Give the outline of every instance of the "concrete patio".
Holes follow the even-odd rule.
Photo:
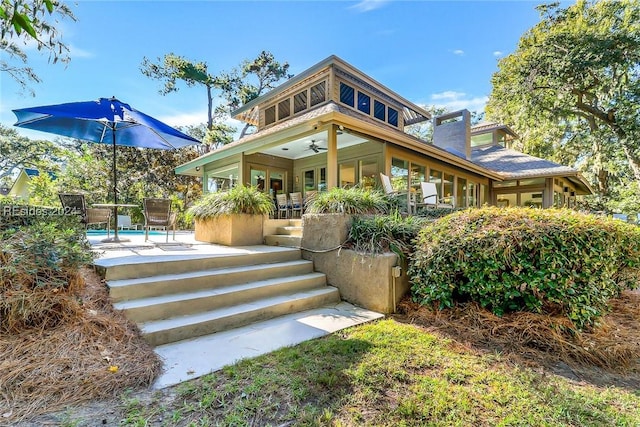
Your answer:
[[[364,309],[342,301],[314,309],[296,312],[257,322],[244,326],[194,338],[157,346],[155,350],[164,362],[164,371],[155,381],[153,388],[165,388],[213,372],[242,359],[254,357],[282,348],[327,335],[342,329],[381,318],[382,314]],[[184,261],[241,254],[254,254],[258,256],[267,253],[283,251],[284,248],[263,245],[242,247],[230,247],[195,241],[193,232],[177,232],[175,241],[170,236],[167,244],[165,234],[153,233],[146,242],[142,233],[124,232],[119,236],[128,238],[129,242],[105,243],[100,241],[107,236],[89,233],[88,237],[92,247],[99,255],[95,261],[96,267],[105,268],[127,264],[141,267],[147,263]]]

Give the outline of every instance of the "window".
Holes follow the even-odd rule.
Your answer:
[[[307,109],[307,92],[306,90],[294,95],[294,114],[304,110]]]
[[[478,187],[476,183],[472,182],[468,182],[468,206],[471,207],[476,207],[478,206],[477,201],[477,191]]]
[[[361,92],[358,92],[358,109],[368,115],[372,114],[371,113],[371,100],[369,96]]]
[[[354,107],[354,91],[353,87],[351,87],[341,82],[340,83],[340,102],[341,102],[349,106]]]
[[[365,189],[372,189],[376,187],[377,181],[378,171],[379,173],[378,163],[375,159],[369,160],[365,159],[359,161],[359,169],[360,177],[359,181],[361,185]]]
[[[454,193],[454,176],[446,173],[444,173],[444,177],[443,188],[444,193],[445,203],[455,204],[455,200],[453,199]]]
[[[457,186],[456,197],[457,201],[456,202],[456,206],[461,207],[467,207],[467,180],[458,176],[456,182]]]
[[[325,82],[323,81],[314,86],[311,87],[310,92],[310,106],[314,106],[320,103],[325,101],[326,98],[325,93]]]
[[[322,167],[324,168],[320,168],[319,178],[318,185],[318,191],[324,191],[327,189],[326,178],[326,168]]]
[[[282,120],[282,119],[287,117],[290,116],[291,111],[290,110],[290,100],[289,98],[287,99],[282,101],[278,103],[278,120]]]
[[[437,184],[436,185],[437,190],[438,194],[438,198],[442,197],[442,172],[437,170],[431,169],[430,172],[429,178],[429,182]]]
[[[374,100],[374,117],[380,120],[385,121],[386,117],[386,105],[376,100]]]
[[[412,163],[411,166],[411,187],[417,190],[421,189],[420,188],[420,182],[424,181],[425,179],[426,167],[418,164]]]
[[[265,126],[276,122],[275,114],[275,105],[265,109],[264,116],[265,114]]]
[[[391,175],[391,181],[393,189],[397,191],[404,191],[408,190],[409,163],[408,161],[396,158],[392,158]]]
[[[308,170],[304,171],[304,181],[303,183],[305,192],[308,191],[312,191],[316,189],[315,182],[315,170],[311,169],[312,170]]]
[[[265,185],[266,171],[257,169],[251,168],[250,173],[251,179],[250,177],[251,183],[251,185],[257,187],[262,191],[266,190],[265,189]]]
[[[355,183],[355,165],[352,163],[344,163],[339,165],[339,181],[341,187],[352,187]]]
[[[388,109],[388,123],[392,125],[397,127],[398,125],[398,111],[390,107]]]

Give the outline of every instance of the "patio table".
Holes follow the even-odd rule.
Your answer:
[[[101,240],[101,242],[108,243],[112,243],[129,242],[130,239],[123,238],[121,239],[118,235],[118,208],[122,208],[139,207],[135,204],[119,203],[98,203],[91,206],[98,208],[110,208],[114,209],[115,226],[114,235],[113,237]]]

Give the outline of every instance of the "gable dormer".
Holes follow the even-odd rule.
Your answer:
[[[258,133],[262,130],[294,118],[330,102],[344,106],[367,116],[375,122],[403,131],[405,126],[431,119],[427,111],[405,99],[337,57],[332,56],[292,78],[273,90],[251,101],[232,113],[233,118],[252,124],[258,128]]]

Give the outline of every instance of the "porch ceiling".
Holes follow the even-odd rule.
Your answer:
[[[319,154],[326,153],[327,145],[327,132],[323,131],[317,133],[266,148],[263,148],[256,151],[258,152],[274,156],[295,160]],[[362,137],[346,132],[338,132],[337,139],[338,150],[340,149],[366,142],[368,140]],[[315,151],[311,146],[313,143],[317,147]]]

